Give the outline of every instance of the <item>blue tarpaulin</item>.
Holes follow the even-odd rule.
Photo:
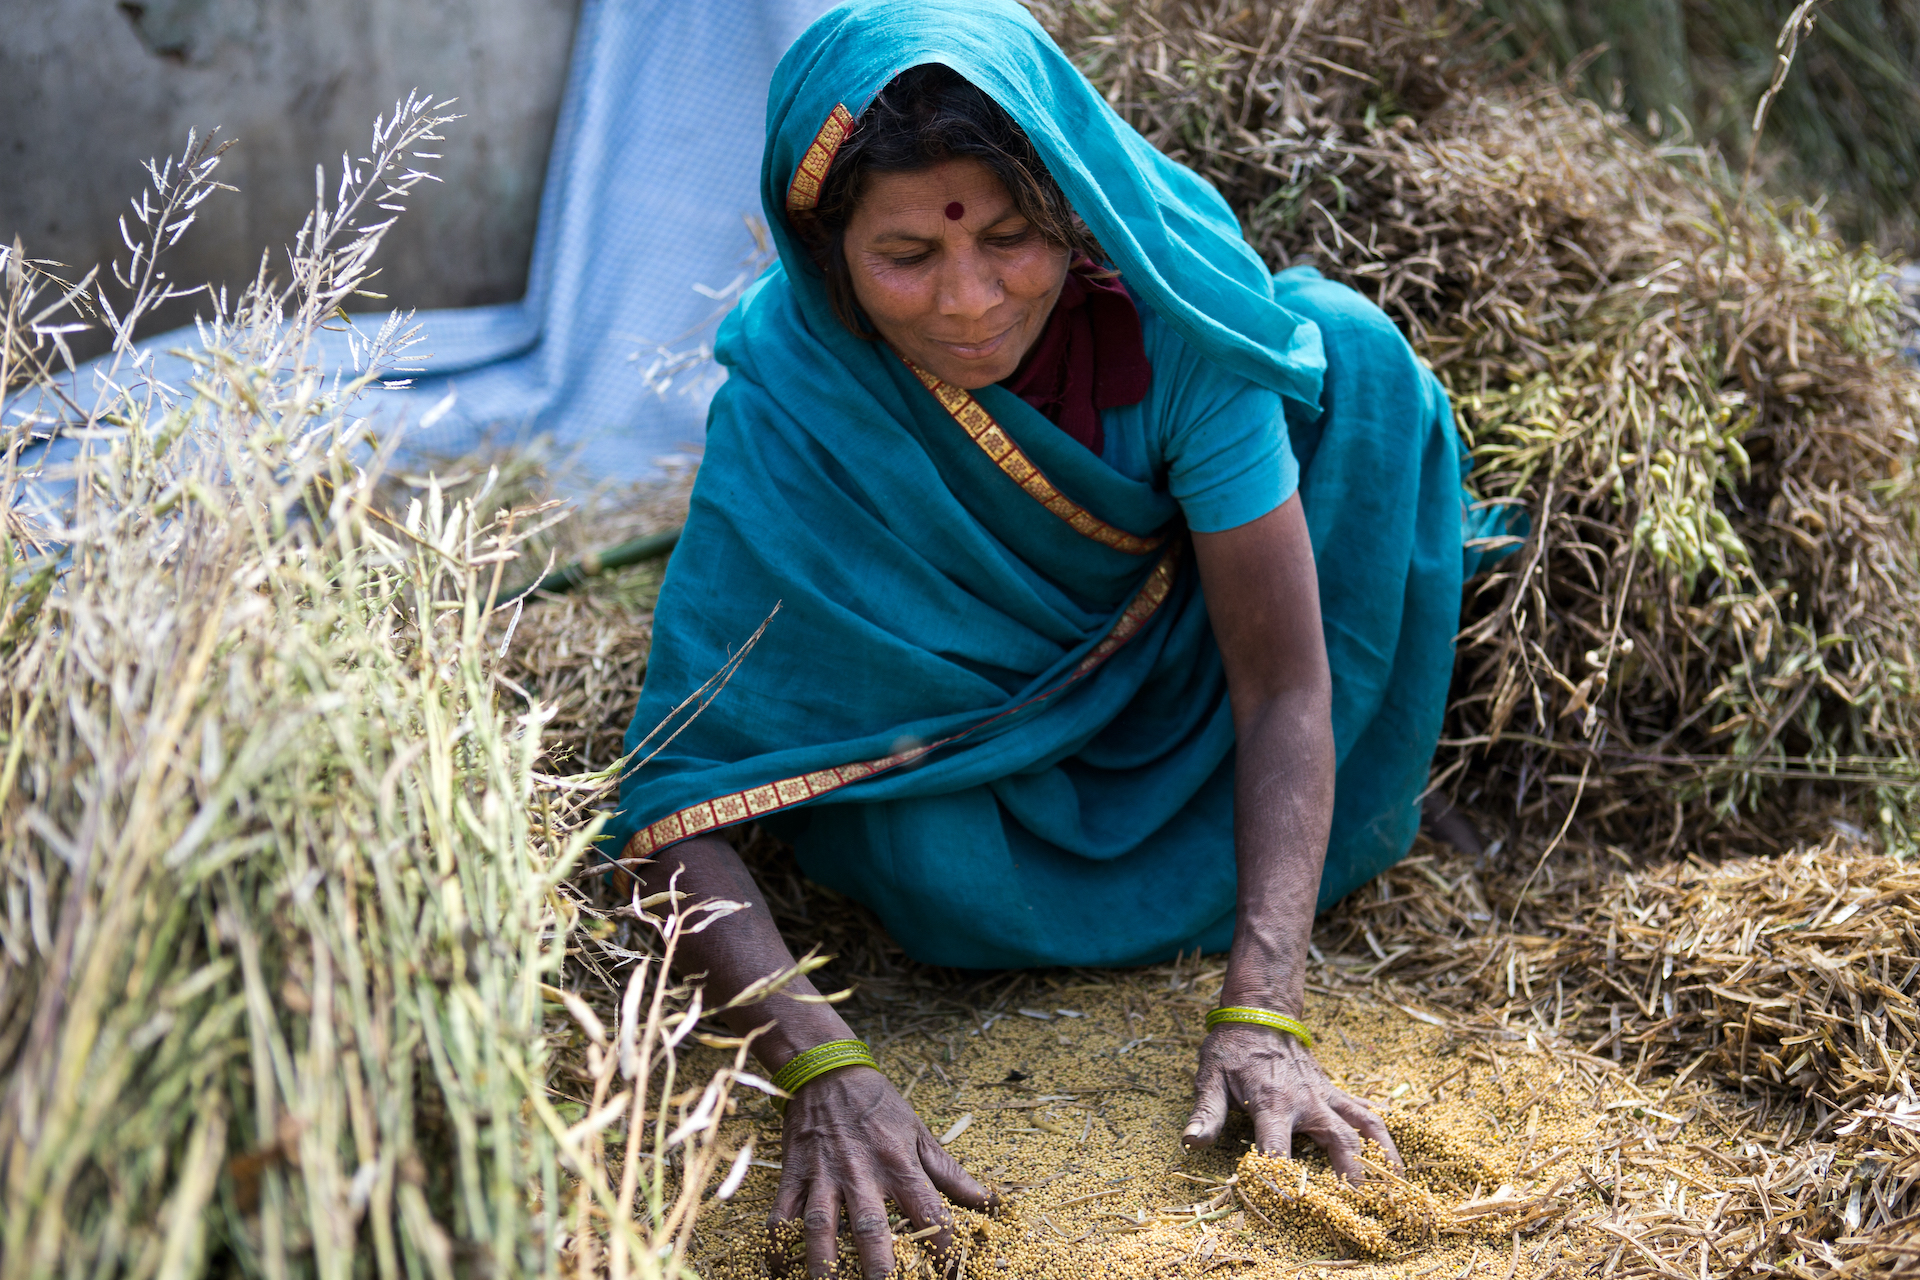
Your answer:
[[[513,304],[420,313],[426,337],[407,363],[425,368],[409,390],[374,392],[360,409],[378,421],[419,420],[451,390],[456,398],[428,429],[409,433],[411,447],[440,456],[469,452],[483,441],[544,437],[596,482],[642,479],[658,473],[661,459],[698,450],[719,370],[698,358],[734,288],[752,271],[767,84],[778,58],[829,0],[585,0],[544,188],[527,294]],[[157,352],[200,345],[190,327],[141,341]],[[154,375],[183,386],[182,362],[161,357]],[[92,365],[79,372],[79,401],[88,404],[94,382]],[[446,146],[463,145],[455,125]]]

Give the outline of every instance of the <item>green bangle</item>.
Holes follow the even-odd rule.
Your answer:
[[[1263,1009],[1247,1007],[1219,1007],[1208,1012],[1205,1018],[1206,1029],[1210,1032],[1220,1023],[1244,1023],[1264,1026],[1293,1036],[1305,1047],[1311,1049],[1314,1042],[1311,1034],[1304,1024],[1287,1015]]]
[[[809,1049],[793,1057],[776,1072],[772,1084],[783,1093],[791,1096],[802,1086],[827,1073],[850,1066],[865,1066],[878,1070],[878,1065],[866,1044],[859,1039],[845,1039],[825,1043]],[[774,1098],[774,1107],[784,1115],[786,1099]]]

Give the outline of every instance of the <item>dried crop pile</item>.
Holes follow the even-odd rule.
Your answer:
[[[1511,1009],[1545,1031],[1590,1039],[1589,1052],[1631,1053],[1638,1070],[1704,1069],[1729,1081],[1793,1095],[1801,1110],[1790,1131],[1812,1118],[1815,1132],[1832,1132],[1842,1112],[1880,1105],[1902,1087],[1892,1075],[1920,1032],[1920,1007],[1913,998],[1915,969],[1920,966],[1920,876],[1909,863],[1859,852],[1843,855],[1830,844],[1777,857],[1682,863],[1636,872],[1614,866],[1563,864],[1551,884],[1532,887],[1512,931],[1461,932],[1462,913],[1406,871],[1395,872],[1378,899],[1365,904],[1369,929],[1422,958],[1410,963],[1396,957],[1382,969],[1460,1012]]]
[[[1800,42],[1794,64],[1769,112],[1760,162],[1797,190],[1820,191],[1846,237],[1909,253],[1920,250],[1920,208],[1915,181],[1920,172],[1920,115],[1912,88],[1920,73],[1920,11],[1872,0],[1822,0],[1811,9],[1817,21]],[[1618,100],[1623,109],[1643,120],[1648,109],[1678,106],[1697,131],[1737,158],[1747,154],[1755,102],[1775,69],[1775,41],[1797,0],[1704,0],[1677,6],[1566,6],[1558,0],[1481,0],[1485,10],[1515,25],[1501,43],[1503,55],[1543,69],[1586,63],[1582,91],[1599,100]],[[1675,43],[1636,39],[1661,28],[1659,14],[1678,18]],[[1662,111],[1666,132],[1686,124],[1678,114]]]
[[[1920,972],[1920,879],[1908,863],[1847,847],[1838,838],[1791,854],[1707,864],[1692,860],[1634,871],[1605,856],[1551,863],[1531,886],[1490,874],[1460,856],[1416,857],[1384,876],[1370,902],[1351,901],[1327,927],[1337,947],[1366,943],[1368,958],[1355,957],[1370,983],[1381,981],[1451,1022],[1564,1044],[1623,1063],[1643,1083],[1659,1074],[1716,1084],[1755,1101],[1742,1126],[1771,1158],[1798,1160],[1812,1173],[1794,1190],[1795,1232],[1835,1241],[1844,1256],[1898,1245],[1920,1203],[1920,1106],[1910,1068],[1920,1035],[1915,979]],[[1346,985],[1337,962],[1323,973],[1331,987]]]
[[[491,515],[483,483],[455,495],[429,484],[397,519],[371,504],[376,477],[349,404],[405,341],[397,325],[373,337],[361,380],[325,381],[308,355],[314,328],[364,279],[382,224],[362,224],[374,201],[395,205],[420,178],[403,162],[447,117],[414,100],[374,133],[374,149],[303,231],[290,286],[263,280],[214,322],[192,386],[109,392],[84,420],[88,451],[64,473],[22,463],[30,423],[10,422],[0,504],[9,514],[0,579],[0,693],[8,707],[0,785],[0,872],[9,906],[0,927],[0,1056],[7,1083],[0,1124],[6,1188],[0,1275],[191,1275],[212,1267],[273,1275],[450,1274],[463,1262],[534,1272],[546,1246],[529,1189],[558,1190],[555,1138],[524,1119],[545,1074],[541,981],[558,975],[564,926],[552,888],[580,851],[586,816],[570,797],[536,785],[540,719],[498,707],[488,671],[489,589],[530,513]],[[193,147],[136,201],[148,234],[121,275],[142,283],[136,313],[166,291],[154,259],[213,190],[218,152]],[[59,367],[47,333],[63,293],[14,254],[4,290],[6,383],[30,384]]]
[[[1514,812],[1525,829],[1552,832],[1579,795],[1581,825],[1596,837],[1643,839],[1654,822],[1667,849],[1696,848],[1716,821],[1775,800],[1770,820],[1809,793],[1798,781],[1848,795],[1870,790],[1888,835],[1904,840],[1914,791],[1916,502],[1912,469],[1920,384],[1898,358],[1896,297],[1872,253],[1843,249],[1813,215],[1743,198],[1712,155],[1639,143],[1594,107],[1548,86],[1508,86],[1477,51],[1473,9],[1421,5],[1139,2],[1035,6],[1115,105],[1163,149],[1208,175],[1240,212],[1249,238],[1276,267],[1305,261],[1360,289],[1398,319],[1453,393],[1483,499],[1513,505],[1525,543],[1472,588],[1441,777],[1480,810]],[[1772,822],[1721,827],[1750,837]]]
[[[690,1096],[676,1096],[674,1052],[694,1029],[696,995],[645,962],[620,973],[604,1017],[574,996],[605,947],[649,937],[667,955],[687,913],[595,915],[570,888],[610,774],[578,769],[585,748],[547,736],[557,706],[510,688],[501,671],[518,616],[501,589],[528,571],[515,558],[547,538],[553,503],[514,504],[485,465],[452,482],[393,478],[363,428],[361,395],[410,343],[401,317],[364,334],[355,370],[328,374],[314,355],[314,332],[363,287],[388,218],[424,176],[407,161],[448,118],[418,98],[398,105],[299,236],[284,283],[267,275],[209,319],[190,382],[169,387],[128,347],[89,403],[63,379],[62,327],[99,313],[125,334],[171,288],[156,260],[216,190],[217,151],[203,145],[155,169],[130,221],[131,259],[115,265],[136,303],[114,316],[88,278],[69,288],[13,248],[0,266],[0,386],[27,389],[8,408],[0,461],[0,1082],[0,1277],[382,1276],[680,1275],[698,1201],[667,1195],[656,1171],[673,1164],[701,1178],[722,1155],[715,1138],[739,1065],[703,1072]],[[67,462],[28,451],[54,416],[84,448]],[[586,1109],[550,1096],[551,1075],[584,1074]],[[569,778],[543,771],[556,754],[576,764]],[[557,676],[563,694],[590,675]]]
[[[657,560],[595,580],[592,589],[547,597],[528,606],[518,619],[514,643],[504,655],[501,675],[552,712],[545,731],[549,764],[566,772],[601,771],[622,755],[624,735],[639,696],[652,636],[652,608],[665,568]],[[692,478],[690,473],[616,492],[588,495],[568,518],[531,542],[516,569],[515,586],[534,580],[543,565],[566,564],[612,543],[682,525]],[[515,487],[531,497],[553,492],[551,478],[535,475],[517,478]]]

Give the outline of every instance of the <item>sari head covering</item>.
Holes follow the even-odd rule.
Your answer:
[[[816,285],[821,277],[784,216],[810,207],[833,152],[867,104],[893,77],[922,64],[945,64],[993,99],[1024,129],[1052,175],[1137,298],[1147,303],[1207,359],[1260,385],[1308,404],[1317,402],[1325,364],[1318,328],[1276,302],[1270,273],[1246,240],[1225,198],[1199,175],[1160,153],[1116,113],[1023,7],[1011,0],[851,0],[818,19],[790,49],[775,71],[769,99],[768,142],[762,165],[762,197],[786,273]],[[832,318],[818,308],[824,289],[800,289],[808,317],[823,327]]]
[[[1461,583],[1460,476],[1446,398],[1377,309],[1307,271],[1272,277],[1211,185],[1155,150],[1116,114],[1024,9],[1010,0],[850,0],[821,17],[784,56],[771,85],[761,194],[780,256],[723,323],[716,350],[730,377],[716,396],[687,524],[664,581],[647,679],[627,742],[634,755],[606,835],[637,857],[714,828],[761,819],[793,838],[809,876],[872,905],[910,952],[927,961],[972,966],[1137,963],[1230,941],[1234,895],[1232,827],[1233,733],[1224,680],[1176,502],[1163,483],[1120,472],[1005,388],[955,388],[842,327],[790,218],[807,216],[836,150],[876,92],[910,67],[943,63],[994,99],[1023,129],[1137,301],[1208,364],[1278,395],[1295,454],[1315,460],[1299,481],[1322,570],[1340,773],[1324,903],[1401,857],[1412,837],[1446,687]],[[1323,327],[1345,342],[1330,368]],[[1156,413],[1187,411],[1155,390]],[[1322,398],[1343,401],[1338,431]]]

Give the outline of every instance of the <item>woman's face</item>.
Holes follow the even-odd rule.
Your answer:
[[[883,338],[899,353],[951,385],[972,390],[998,382],[1014,372],[1041,333],[1064,284],[1070,257],[1066,248],[1049,243],[1019,212],[1002,182],[978,160],[952,160],[919,172],[880,174],[871,180],[845,231],[844,248],[856,299]]]

